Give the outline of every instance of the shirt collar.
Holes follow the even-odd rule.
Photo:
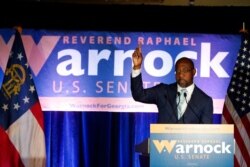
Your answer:
[[[191,85],[185,88],[187,90],[187,94],[190,95],[192,94],[194,89],[195,85],[193,82]],[[181,89],[185,89],[181,87],[177,84],[177,90],[179,93]]]

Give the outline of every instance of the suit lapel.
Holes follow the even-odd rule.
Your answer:
[[[174,84],[172,89],[171,87],[169,90],[170,97],[169,95],[170,100],[169,98],[171,104],[173,104],[173,108],[175,113],[175,117],[177,121],[178,120],[177,117],[177,106],[176,102],[177,90],[177,84]]]
[[[197,107],[195,103],[195,102],[200,100],[198,99],[199,97],[198,88],[197,90],[196,85],[193,92],[194,93],[192,93],[190,101],[188,102],[186,110],[184,114],[190,115],[187,113],[192,112],[196,112],[197,111]],[[193,110],[195,111],[190,111]]]

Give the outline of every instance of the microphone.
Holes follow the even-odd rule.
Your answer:
[[[180,102],[180,92],[178,90],[177,94],[178,98],[177,108]]]
[[[186,101],[187,102],[186,96],[187,98],[187,94],[188,93],[184,92],[184,96]]]
[[[188,105],[187,98],[187,93],[185,91],[184,94],[183,93],[186,103],[187,103],[187,107],[191,107],[190,108],[192,112],[196,117],[199,121],[200,124],[200,119],[196,112],[194,111],[191,105]]]

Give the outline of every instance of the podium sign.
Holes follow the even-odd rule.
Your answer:
[[[150,166],[153,167],[209,167],[214,166],[229,167],[233,167],[234,163],[234,127],[233,125],[195,124],[150,124]]]

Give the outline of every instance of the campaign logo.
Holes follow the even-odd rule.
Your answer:
[[[42,36],[38,44],[35,43],[32,36],[30,35],[22,35],[22,38],[27,58],[30,66],[35,75],[38,75],[45,62],[46,62],[48,58],[58,42],[60,38],[60,36]],[[0,65],[3,71],[5,70],[7,63],[8,58],[14,39],[14,35],[12,35],[10,39],[6,42],[0,34],[0,55],[1,53],[0,61]]]

